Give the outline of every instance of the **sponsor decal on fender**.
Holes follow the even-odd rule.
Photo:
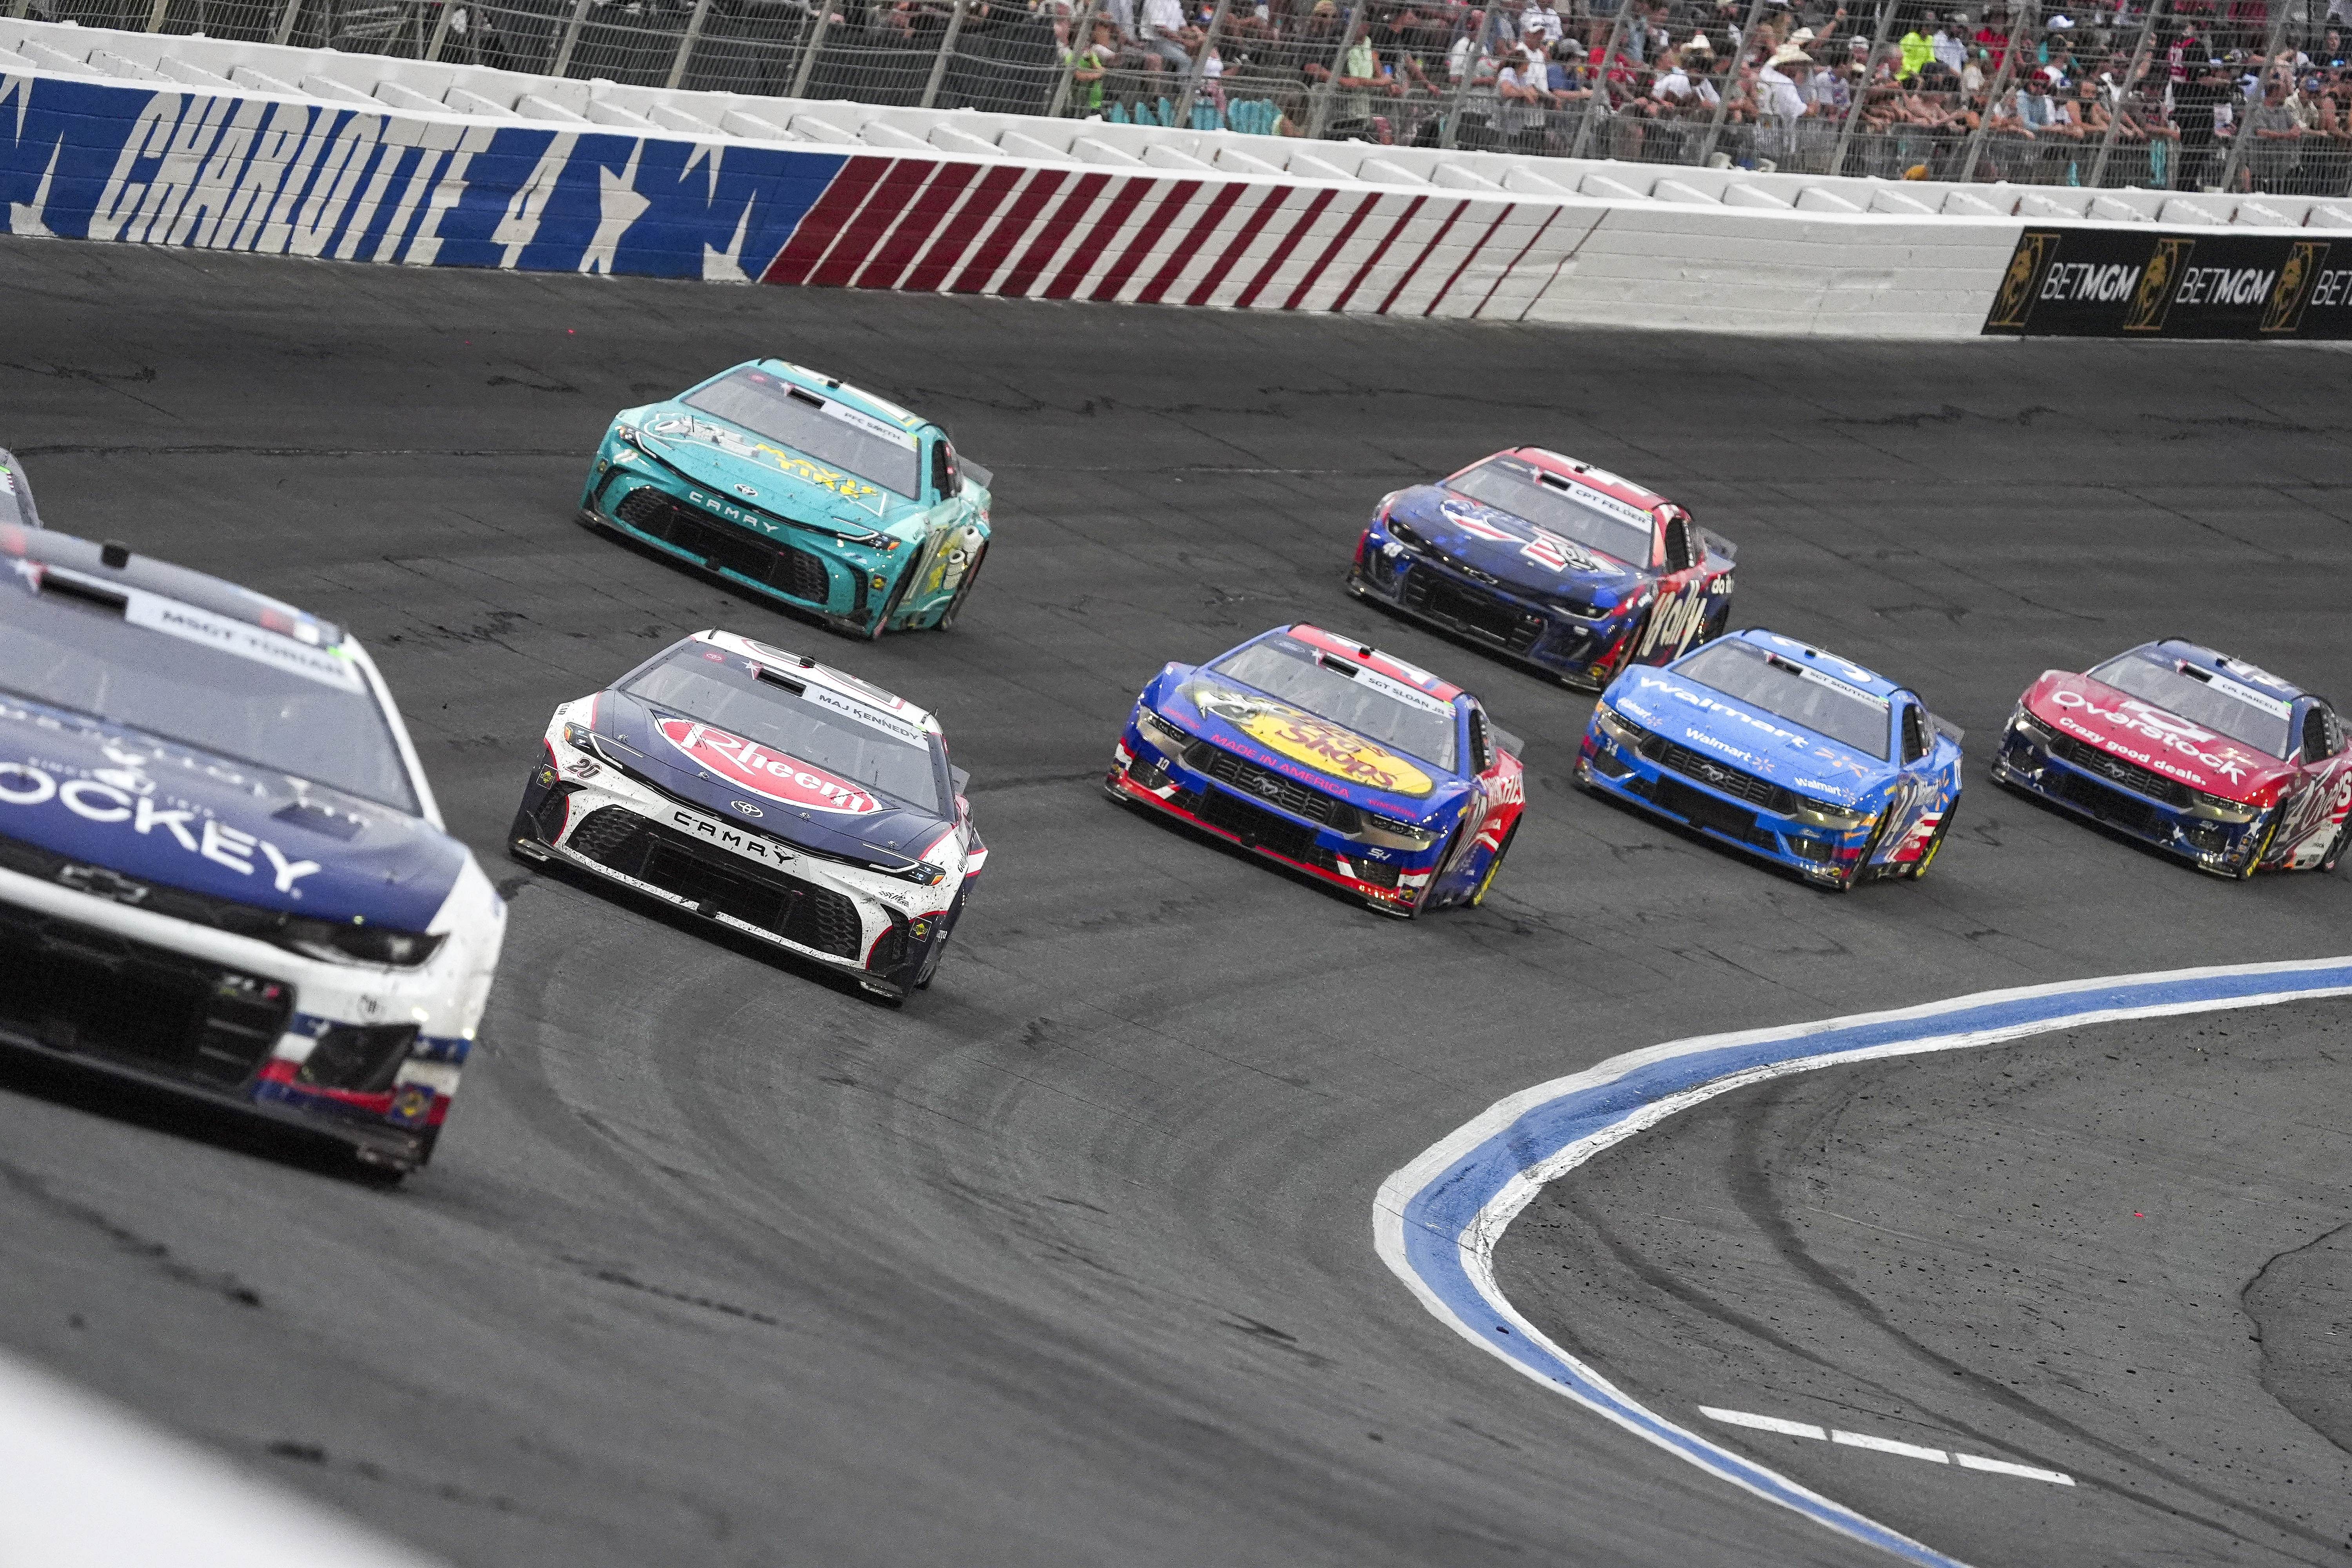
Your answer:
[[[883,807],[872,794],[824,770],[701,722],[665,718],[656,726],[665,740],[698,767],[730,784],[792,805],[845,815],[872,815]]]
[[[1432,794],[1435,781],[1404,758],[1339,725],[1270,699],[1195,682],[1180,692],[1202,710],[1228,722],[1276,752],[1327,774],[1374,789],[1415,796]]]
[[[272,842],[233,827],[194,806],[180,805],[93,777],[76,776],[61,769],[54,771],[28,761],[0,763],[0,806],[36,807],[56,801],[72,814],[92,823],[112,825],[155,840],[169,839],[184,851],[247,877],[265,876],[279,893],[300,898],[299,880],[322,869],[319,862],[289,857]]]

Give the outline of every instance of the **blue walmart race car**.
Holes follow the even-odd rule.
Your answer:
[[[960,457],[945,430],[868,393],[786,362],[764,359],[738,366],[663,402],[621,412],[604,438],[582,497],[580,520],[706,568],[728,583],[847,633],[874,638],[886,631],[951,626],[975,584],[990,536],[991,474]]]
[[[1828,652],[1762,629],[1746,629],[1708,644],[1661,669],[1630,669],[1614,681],[1597,705],[1576,763],[1575,779],[1586,790],[1659,813],[1842,892],[1868,879],[1925,876],[1946,836],[1961,790],[1959,731],[1934,717],[1916,695]]]

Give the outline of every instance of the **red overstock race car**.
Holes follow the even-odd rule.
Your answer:
[[[2183,640],[2167,639],[2131,649],[2080,675],[2048,671],[2019,700],[1990,773],[1996,781],[2100,822],[2221,876],[2251,877],[2257,869],[2335,869],[2352,837],[2352,750],[2343,721],[2325,700],[2264,670]]]

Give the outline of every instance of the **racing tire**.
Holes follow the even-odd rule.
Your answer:
[[[1481,907],[1494,880],[1512,846],[1519,825],[1518,819],[1515,819],[1501,844],[1491,858],[1488,867],[1472,893],[1465,901],[1465,907],[1474,908]]]
[[[1916,880],[1924,879],[1937,855],[1946,834],[1957,811],[1957,798],[1948,808],[1917,861],[1904,868],[1903,874],[1906,879]]]
[[[882,608],[872,625],[863,635],[866,641],[877,640],[883,636],[912,583],[918,563],[911,562],[892,586]]]
[[[2244,865],[2231,873],[2239,880],[2250,880],[2260,868],[2273,842],[2279,824],[2284,814],[2283,810],[2274,809],[2270,821],[2263,832],[2259,845],[2247,858]]]
[[[2352,817],[2348,817],[2335,837],[2316,868],[2323,872],[2332,872],[2337,869],[2348,847],[2352,847]]]
[[[950,602],[933,629],[943,632],[952,629],[957,623],[961,612],[979,576],[988,552],[988,542],[983,541]]]
[[[1848,874],[1827,886],[1829,889],[1842,895],[1851,893],[1868,875],[1871,858],[1882,841],[1889,820],[1893,814],[1891,810],[1881,813],[1877,823]]]

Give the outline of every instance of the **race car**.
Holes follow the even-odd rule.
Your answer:
[[[1166,815],[1359,897],[1374,911],[1407,918],[1442,907],[1482,902],[1513,841],[1526,799],[1519,742],[1494,724],[1476,698],[1402,660],[1307,624],[1275,628],[1200,667],[1171,662],[1143,689],[1118,743],[1105,786],[1111,798]]]
[[[1501,451],[1435,484],[1412,487],[1384,496],[1360,541],[1346,583],[1351,593],[1493,649],[1579,689],[1599,691],[1619,671],[1633,664],[1664,664],[1726,630],[1734,585],[1734,546],[1696,524],[1687,511],[1625,479],[1540,447]]]
[[[441,1132],[486,1004],[504,932],[505,907],[467,848],[446,832],[397,709],[363,648],[338,626],[222,581],[57,532],[0,527],[0,1042],[312,1129],[341,1142],[386,1179],[425,1164]]]
[[[877,638],[886,631],[952,626],[976,581],[990,539],[991,474],[959,455],[944,429],[875,395],[782,360],[761,360],[737,366],[665,401],[619,413],[599,448],[582,496],[579,521],[701,566],[732,585],[847,634]]]
[[[524,861],[562,863],[824,966],[895,1005],[930,983],[987,859],[964,793],[969,774],[951,765],[938,721],[900,699],[810,658],[725,632],[706,630],[678,641],[603,691],[556,708],[511,829],[510,850]]]
[[[1662,669],[1633,668],[1616,678],[1597,705],[1580,749],[1573,777],[1586,790],[1668,817],[1839,892],[1877,878],[1924,878],[1948,833],[1961,792],[1960,731],[1935,717],[1916,694],[1832,654],[1766,630],[1746,628],[1692,652]]]
[[[2173,854],[2212,874],[2243,879],[2260,870],[2336,869],[2352,836],[2352,749],[2345,722],[2326,701],[2255,666],[2185,640],[2169,638],[2137,646],[2081,674],[2049,670],[2021,696],[1990,772],[1996,781]]]
[[[7,449],[0,447],[0,526],[16,525],[26,528],[40,528],[42,524],[34,502],[30,483],[19,460]]]

